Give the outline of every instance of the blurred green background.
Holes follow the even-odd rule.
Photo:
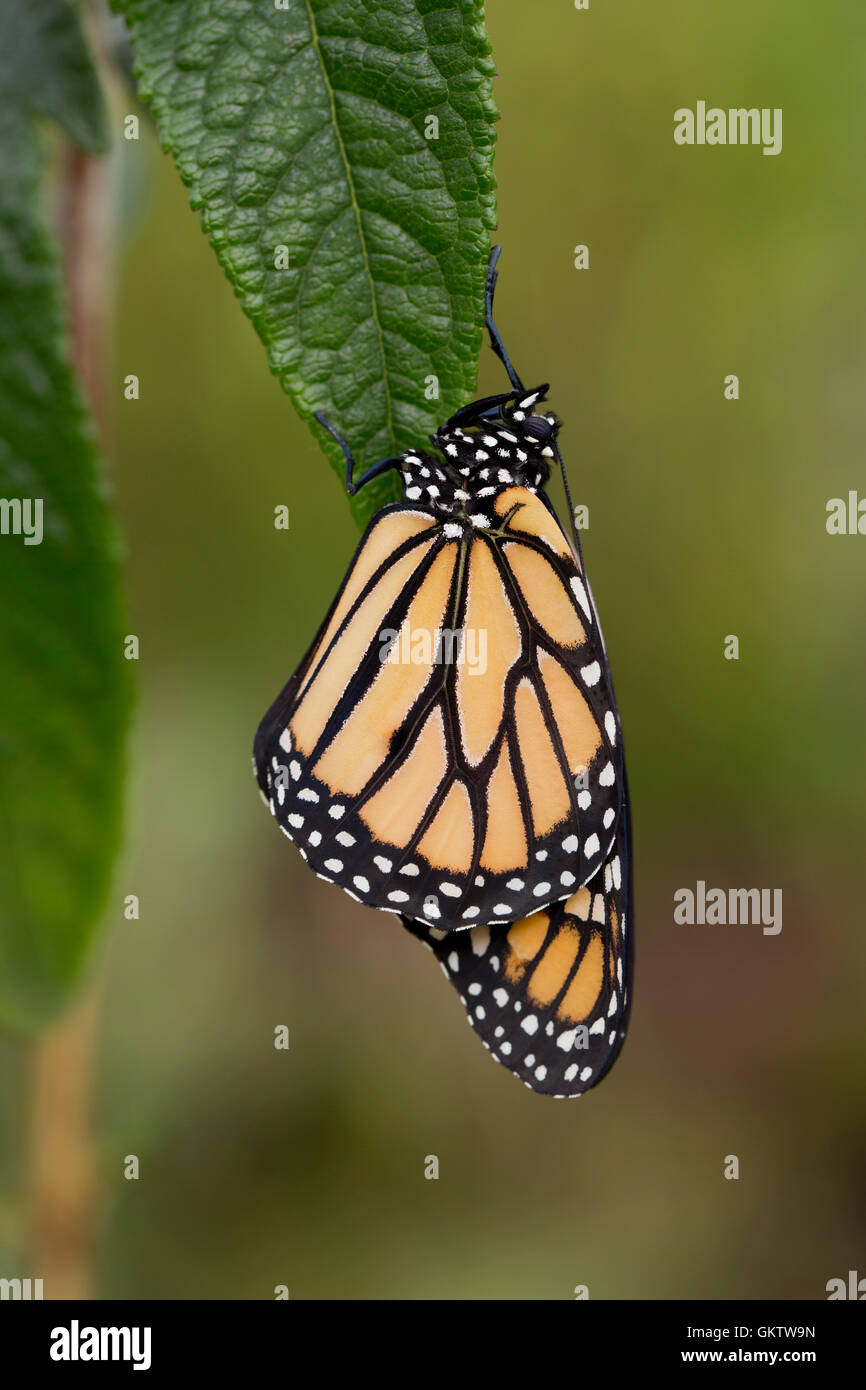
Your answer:
[[[142,641],[127,840],[97,968],[106,972],[97,1111],[101,1220],[97,1295],[124,1298],[270,1298],[279,1283],[295,1298],[567,1298],[583,1283],[593,1298],[824,1298],[827,1280],[864,1265],[866,935],[863,915],[865,538],[827,536],[826,501],[865,486],[866,276],[863,269],[866,12],[856,0],[749,0],[537,6],[494,0],[487,17],[499,73],[500,329],[525,381],[550,381],[576,500],[590,506],[584,553],[607,635],[625,728],[634,801],[637,970],[630,1038],[611,1076],[577,1104],[536,1097],[485,1054],[432,958],[386,914],[368,912],[310,874],[261,806],[249,765],[255,725],[307,646],[358,540],[337,481],[277,385],[152,132],[115,153],[121,242],[110,381],[113,479],[129,552],[130,628]],[[774,159],[753,148],[678,148],[672,112],[702,99],[710,105],[784,108],[784,150]],[[672,894],[700,878],[712,886],[783,888],[784,930],[675,926]],[[2,1047],[4,1191],[18,1184],[24,1052]],[[500,364],[485,350],[480,390],[503,389]],[[15,1241],[16,1213],[0,1209],[0,1248]],[[142,399],[123,402],[122,377],[138,373]],[[123,920],[125,894],[141,895],[141,920]],[[140,1181],[123,1180],[123,1157],[140,1156]],[[274,1051],[273,1028],[291,1028],[290,1052]],[[740,661],[723,659],[725,635],[740,636]],[[290,506],[290,531],[273,529],[273,508]],[[726,374],[740,376],[740,401],[723,399]],[[589,245],[590,270],[572,268],[578,243]],[[424,1180],[425,1155],[439,1156],[440,1180]],[[739,1181],[722,1176],[727,1154],[740,1157]]]

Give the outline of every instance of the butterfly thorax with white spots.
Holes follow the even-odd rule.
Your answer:
[[[463,428],[443,426],[430,440],[440,454],[439,458],[417,449],[403,455],[400,469],[406,500],[420,502],[443,514],[443,520],[466,521],[477,527],[490,526],[490,500],[507,487],[520,486],[534,493],[547,482],[559,422],[553,414],[537,414],[532,408],[542,396],[538,390],[520,400],[504,403],[499,414]]]

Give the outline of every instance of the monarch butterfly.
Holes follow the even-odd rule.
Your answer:
[[[492,316],[499,248],[494,248],[487,277],[486,320],[492,347],[507,368],[512,390],[462,407],[431,438],[437,456],[417,449],[372,465],[357,480],[350,448],[324,416],[315,417],[339,441],[346,459],[346,490],[351,494],[391,467],[401,471],[405,501],[385,506],[373,517],[310,650],[258,727],[253,763],[264,801],[315,872],[364,904],[445,929],[514,923],[571,895],[601,871],[618,835],[623,783],[621,733],[604,644],[575,529],[569,541],[544,490],[553,457],[558,460],[571,507],[554,414],[537,412],[548,387],[526,390],[508,358]],[[471,667],[472,633],[485,637],[485,660]],[[442,659],[444,633],[453,638],[448,659]]]
[[[632,948],[632,895],[627,792],[624,788],[616,841],[605,863],[585,885],[565,899],[515,924],[444,932],[404,916],[403,925],[434,952],[447,979],[455,986],[473,1028],[492,1055],[532,1090],[559,1098],[575,1098],[598,1083],[614,1063],[625,1039],[630,1003]]]

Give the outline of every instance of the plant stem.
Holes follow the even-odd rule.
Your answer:
[[[99,1011],[99,990],[91,986],[71,1011],[36,1043],[31,1075],[30,1212],[32,1277],[42,1279],[46,1299],[85,1299],[91,1295],[94,1240],[95,1188],[94,1149],[91,1131],[93,1066]]]
[[[32,1066],[29,1189],[30,1260],[33,1278],[43,1278],[44,1297],[51,1299],[85,1299],[92,1296],[96,1206],[95,1144],[92,1133],[93,1081],[101,990],[98,983],[90,982],[67,1014],[36,1043]],[[106,334],[111,259],[106,212],[108,171],[105,161],[92,158],[70,145],[64,145],[59,180],[58,231],[63,253],[71,360],[102,441],[106,435],[104,390]]]

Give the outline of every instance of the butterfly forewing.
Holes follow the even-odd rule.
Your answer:
[[[574,892],[597,872],[613,840],[619,809],[619,728],[612,701],[603,646],[579,561],[553,515],[532,490],[506,485],[486,488],[470,523],[449,522],[430,507],[398,504],[380,511],[365,533],[343,585],[310,651],[259,727],[254,760],[261,791],[278,821],[316,871],[367,905],[448,927],[517,920]]]

